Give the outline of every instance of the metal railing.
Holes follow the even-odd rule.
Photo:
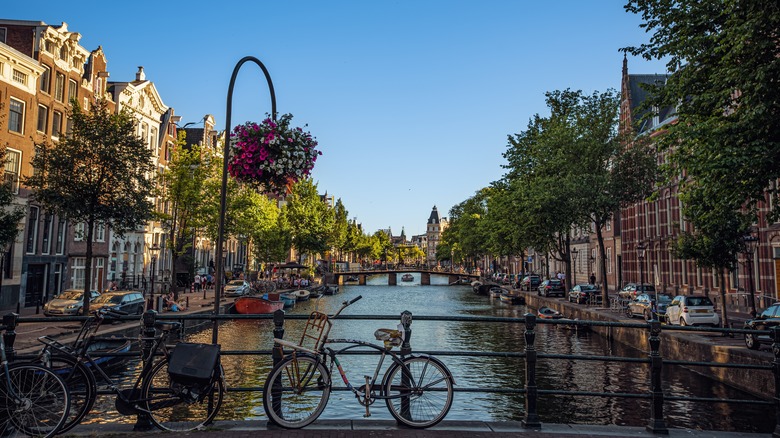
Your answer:
[[[474,352],[454,351],[416,351],[438,356],[485,357],[510,357],[525,361],[524,387],[520,389],[487,387],[455,387],[455,392],[523,394],[525,407],[522,423],[526,428],[541,428],[542,424],[537,409],[539,400],[544,396],[561,395],[580,397],[609,397],[645,399],[650,401],[646,430],[658,434],[668,433],[664,416],[665,402],[674,401],[774,406],[776,419],[773,437],[780,437],[780,326],[764,331],[736,329],[661,326],[661,322],[638,323],[574,320],[552,320],[540,319],[529,313],[522,318],[414,315],[416,321],[452,321],[492,324],[523,324],[525,328],[523,337],[525,345],[522,351],[506,352],[478,351]],[[774,381],[774,397],[770,400],[728,399],[701,397],[684,397],[664,393],[661,369],[664,365],[709,367],[746,370],[759,370],[772,373]],[[649,391],[634,393],[595,391],[572,391],[555,388],[540,388],[537,383],[537,367],[539,360],[579,360],[609,363],[632,363],[648,365]],[[700,361],[667,360],[662,357],[660,351],[662,330],[667,331],[718,333],[724,335],[743,334],[770,335],[772,339],[773,360],[765,364],[742,364]],[[580,328],[604,327],[611,328],[626,328],[646,331],[650,350],[646,358],[544,353],[537,351],[535,343],[538,324],[565,325],[575,325]],[[281,310],[273,314],[263,315],[188,315],[156,314],[145,317],[143,330],[153,329],[154,319],[182,321],[190,323],[189,330],[199,330],[212,326],[206,322],[216,322],[245,319],[252,320],[272,319],[274,323],[273,336],[283,338],[285,320],[305,320],[309,315],[287,315]],[[3,325],[8,329],[2,334],[10,361],[14,356],[15,329],[20,324],[36,322],[52,322],[84,320],[84,317],[55,318],[20,318],[16,313],[3,316]],[[264,355],[272,356],[278,349],[257,350],[224,350],[220,353],[227,356]],[[398,315],[340,315],[338,319],[363,320],[398,320]],[[262,386],[248,387],[228,387],[229,392],[262,392]],[[123,317],[122,320],[137,321],[137,317]],[[371,354],[357,351],[341,354]],[[333,390],[347,389],[334,387]]]

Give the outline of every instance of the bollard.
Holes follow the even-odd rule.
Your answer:
[[[157,314],[157,312],[153,310],[147,310],[142,317],[143,334],[142,353],[142,364],[146,365],[146,361],[153,353],[152,349],[155,341],[153,339],[156,334],[155,325]],[[149,414],[142,412],[138,412],[136,422],[133,428],[134,431],[145,431],[153,429],[154,425],[151,421]],[[142,375],[152,370],[146,368],[142,370]]]
[[[525,417],[522,421],[523,427],[528,428],[541,429],[541,423],[537,411],[538,392],[536,382],[536,375],[537,353],[534,346],[535,338],[535,334],[536,316],[528,312],[525,316],[525,321],[526,329],[524,333],[526,344],[525,350],[526,356],[526,381],[525,406],[526,410]]]
[[[185,299],[185,306],[188,311],[190,307],[189,304],[189,297],[188,295]]]
[[[776,326],[771,328],[772,338],[773,341],[772,346],[772,350],[774,357],[772,364],[772,368],[774,377],[774,399],[776,414],[776,424],[772,436],[776,438],[780,437],[780,327]]]
[[[649,338],[650,352],[649,356],[650,360],[651,405],[651,417],[649,423],[646,427],[646,430],[655,434],[669,434],[663,416],[663,409],[664,399],[663,390],[661,384],[661,376],[663,361],[659,351],[660,341],[661,323],[657,320],[652,320],[649,324],[650,335]]]
[[[284,333],[284,320],[285,312],[282,310],[276,310],[273,315],[273,320],[274,324],[273,335],[275,339],[283,339]],[[281,381],[274,381],[272,387],[272,408],[276,413],[281,413]],[[282,346],[272,345],[272,358],[274,367],[281,362],[284,357]],[[267,425],[272,427],[276,425],[269,420]]]
[[[40,307],[41,303],[40,299],[36,301],[36,308],[35,313],[37,316],[40,312]]]
[[[17,327],[18,323],[19,314],[15,313],[10,313],[3,316],[2,322],[6,329],[2,336],[5,347],[6,356],[9,363],[15,359],[15,355],[14,344],[16,336],[15,328]]]

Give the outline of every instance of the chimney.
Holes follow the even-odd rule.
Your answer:
[[[145,79],[145,74],[143,68],[143,66],[138,66],[138,70],[136,74],[136,81],[144,81]]]

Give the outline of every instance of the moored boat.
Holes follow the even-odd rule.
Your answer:
[[[327,284],[329,285],[325,285],[321,286],[320,293],[323,295],[333,295],[339,292],[339,286],[335,284]]]
[[[297,300],[297,298],[289,293],[279,293],[263,294],[261,298],[272,301],[282,301],[284,304],[284,308],[288,308],[293,307]]]
[[[555,310],[545,306],[538,309],[537,316],[541,319],[558,319],[563,318],[563,315],[559,312]]]
[[[401,276],[403,277],[401,278],[402,282],[410,282],[414,280],[414,276],[411,274],[408,273]]]
[[[491,287],[489,291],[489,296],[492,298],[500,298],[502,294],[503,294],[507,291],[506,290],[499,287]]]
[[[501,294],[500,299],[502,302],[510,304],[525,304],[525,300],[524,296],[518,294],[514,294],[508,291]]]
[[[235,300],[234,305],[236,312],[243,314],[268,314],[284,308],[284,301],[272,301],[256,296],[246,296],[244,297],[240,297]]]
[[[310,291],[304,289],[298,290],[288,293],[294,296],[295,296],[297,301],[305,301],[309,299],[310,297]]]

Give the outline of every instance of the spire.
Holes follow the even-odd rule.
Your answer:
[[[438,213],[437,208],[434,204],[430,217],[429,215],[428,224],[437,224],[441,221],[440,220]]]
[[[627,57],[626,52],[624,52],[624,56],[622,69],[622,73],[624,76],[628,74],[627,61]]]

